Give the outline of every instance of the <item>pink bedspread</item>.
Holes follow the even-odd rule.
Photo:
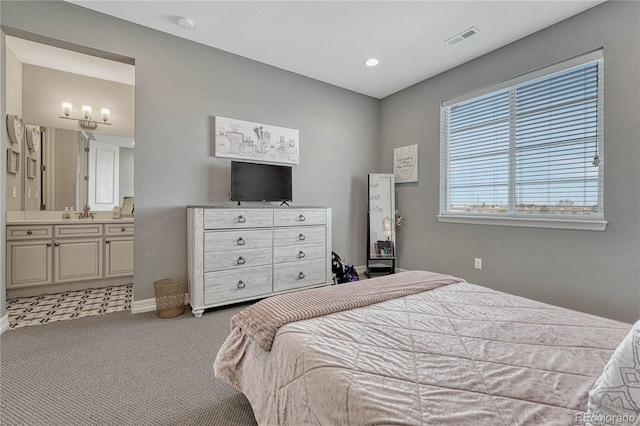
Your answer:
[[[410,271],[402,273],[400,281],[397,275],[384,276],[374,281],[366,280],[355,283],[333,287],[325,287],[284,294],[262,300],[235,315],[232,319],[232,327],[238,326],[251,337],[259,346],[268,351],[271,347],[273,339],[278,329],[285,324],[326,315],[333,313],[365,306],[408,295],[430,290],[447,284],[465,282],[461,279],[453,276],[423,271]]]
[[[277,332],[270,351],[266,351],[236,326],[219,352],[214,366],[216,376],[233,385],[248,397],[259,425],[269,425],[556,425],[576,425],[576,414],[585,411],[588,392],[614,350],[630,329],[631,325],[537,302],[466,283],[457,283],[359,308],[283,325]],[[404,274],[396,274],[395,279],[402,280]]]

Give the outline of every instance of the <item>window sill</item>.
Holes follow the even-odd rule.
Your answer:
[[[605,231],[608,222],[603,220],[578,220],[564,219],[542,218],[501,217],[489,216],[444,215],[437,215],[438,221],[444,223],[455,223],[502,226],[528,227],[535,228],[561,229],[574,230],[601,231]]]

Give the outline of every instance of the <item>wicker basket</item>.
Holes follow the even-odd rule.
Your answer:
[[[187,291],[187,278],[169,278],[160,280],[154,282],[154,289],[156,300],[156,315],[160,318],[172,318],[183,314],[185,309],[185,295]]]

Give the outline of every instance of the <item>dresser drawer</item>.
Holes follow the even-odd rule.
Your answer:
[[[324,244],[326,237],[326,228],[323,226],[317,226],[313,227],[304,227],[288,228],[274,229],[274,246],[278,247],[283,246],[297,246],[309,244]]]
[[[6,226],[7,233],[6,240],[17,240],[40,239],[47,239],[52,237],[52,226],[38,225],[33,226],[31,225],[22,225],[18,226]]]
[[[273,224],[273,210],[269,209],[204,209],[204,229],[211,229],[247,228],[263,227],[271,227]]]
[[[213,232],[205,232],[204,237],[204,245],[205,259],[211,253],[216,251],[243,250],[259,248],[268,248],[272,247],[273,237],[273,230],[240,230]]]
[[[97,224],[92,224],[56,225],[54,227],[54,237],[89,237],[102,236],[102,224]]]
[[[282,291],[326,283],[326,276],[327,264],[325,259],[316,259],[302,262],[274,265],[274,276],[273,283],[274,291]]]
[[[326,246],[323,244],[301,244],[303,245],[292,246],[294,247],[288,246],[275,247],[273,253],[273,262],[276,263],[297,262],[320,258],[325,258],[325,252]]]
[[[134,235],[134,223],[122,223],[120,224],[105,224],[105,235],[110,236],[125,236]]]
[[[283,210],[274,210],[274,226],[290,226],[313,225],[320,225],[326,224],[326,209],[296,209],[284,208]]]
[[[241,250],[219,251],[210,253],[205,256],[204,263],[205,272],[247,268],[256,266],[271,265],[272,261],[272,250],[270,246],[269,248],[264,248],[245,250]]]
[[[272,291],[272,266],[269,265],[238,270],[205,273],[204,278],[204,302],[206,305],[213,304],[221,304],[221,303],[264,295],[269,295]]]

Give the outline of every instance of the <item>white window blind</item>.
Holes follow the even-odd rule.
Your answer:
[[[441,216],[454,215],[486,217],[535,218],[603,221],[603,134],[602,130],[603,72],[602,51],[577,59],[496,85],[492,90],[483,89],[466,95],[460,100],[454,100],[443,103],[441,135]]]

